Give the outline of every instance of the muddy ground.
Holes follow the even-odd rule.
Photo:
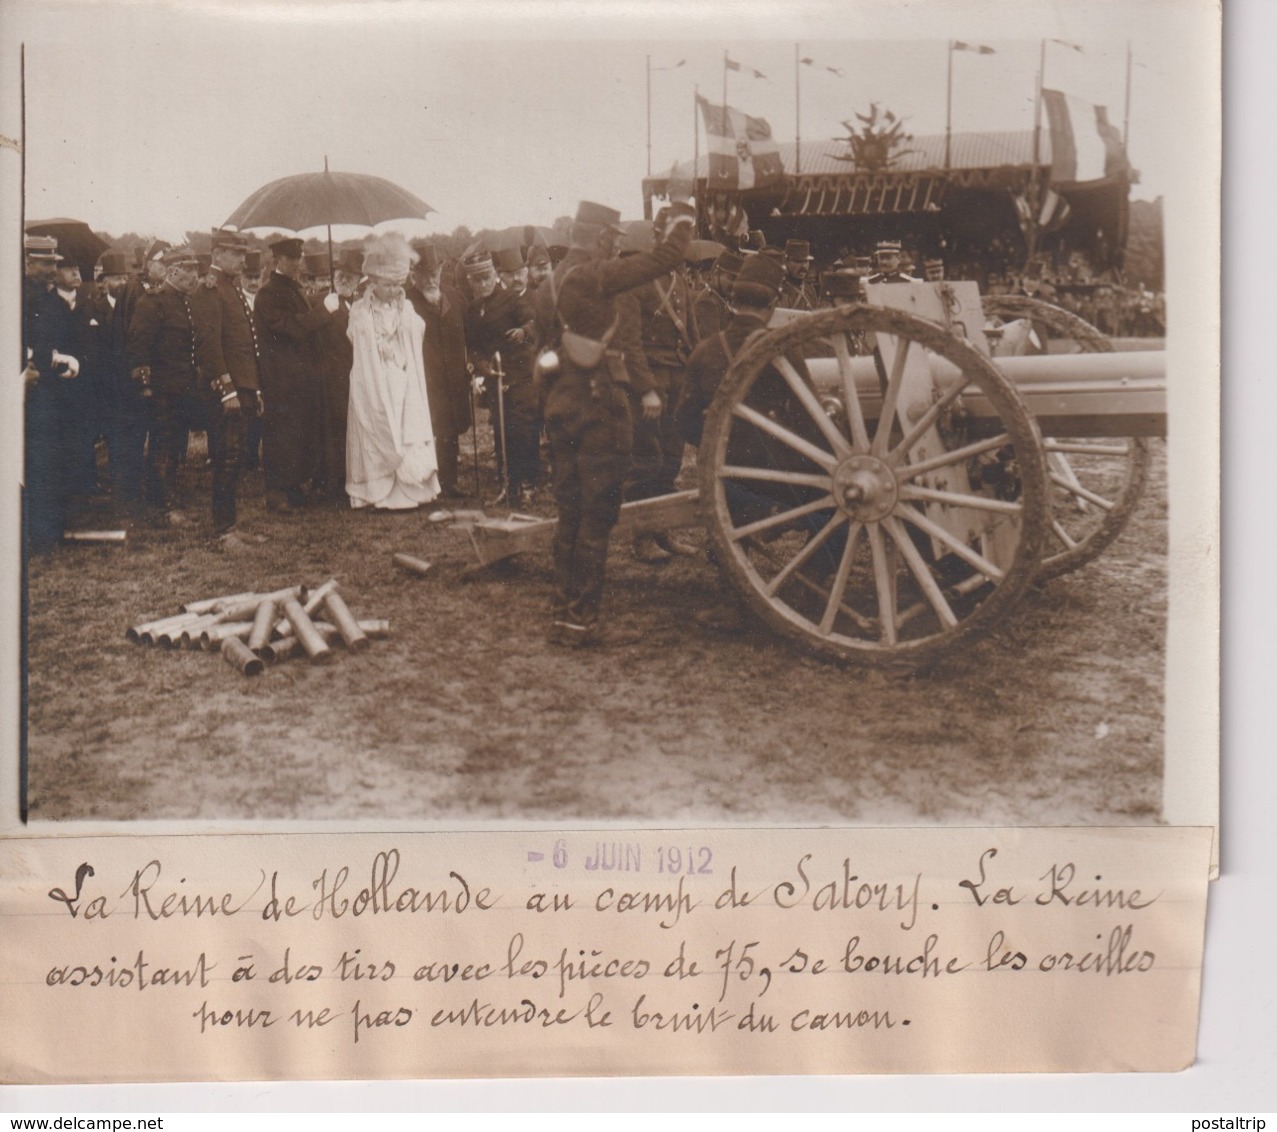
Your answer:
[[[653,569],[614,545],[608,606],[617,623],[645,634],[639,645],[610,651],[564,652],[546,644],[549,557],[531,553],[467,579],[468,537],[424,514],[367,514],[317,506],[287,518],[264,513],[260,473],[249,474],[242,488],[242,519],[269,541],[233,555],[211,548],[203,506],[194,529],[133,531],[125,545],[68,546],[29,565],[29,800],[31,819],[383,819],[460,822],[643,823],[1124,824],[1157,821],[1161,794],[1166,571],[1165,453],[1158,442],[1148,492],[1128,529],[1100,561],[1037,589],[992,635],[925,675],[903,678],[813,660],[762,628],[732,637],[701,628],[692,615],[722,599],[720,576],[702,555]],[[246,680],[214,654],[143,648],[126,640],[125,628],[204,596],[323,580],[335,576],[357,616],[390,619],[393,637],[321,668],[294,659]],[[192,500],[208,500],[207,472],[196,457],[184,473]],[[406,575],[390,563],[397,550],[435,563],[426,577]],[[82,522],[110,526],[109,516],[88,512]]]

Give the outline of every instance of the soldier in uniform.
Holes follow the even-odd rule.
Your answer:
[[[943,281],[945,277],[945,272],[943,259],[936,257],[929,257],[924,259],[924,279],[928,282],[934,282]]]
[[[258,293],[254,307],[260,333],[262,390],[265,403],[263,442],[267,510],[286,513],[302,506],[305,486],[317,473],[321,381],[318,336],[339,305],[337,296],[330,294],[313,308],[307,301],[301,282],[303,255],[301,238],[280,239],[271,245],[275,271]]]
[[[708,277],[708,286],[693,300],[692,317],[694,337],[697,343],[715,334],[730,321],[731,312],[728,300],[733,283],[744,263],[743,257],[727,248],[718,256]]]
[[[870,284],[884,283],[915,282],[920,281],[901,270],[902,250],[900,240],[879,240],[874,257],[876,271],[865,280]]]
[[[786,309],[808,311],[815,309],[819,303],[809,281],[812,259],[809,241],[798,239],[791,239],[786,242],[784,253],[785,279],[781,287],[778,305]]]
[[[689,288],[679,268],[635,288],[641,313],[641,344],[655,389],[662,399],[662,413],[658,420],[641,419],[633,424],[633,453],[624,493],[627,500],[638,500],[672,493],[681,467],[684,446],[674,422],[674,412],[682,394],[688,357],[693,347],[690,328],[691,308]],[[637,536],[633,548],[635,559],[652,565],[667,562],[674,553],[695,554],[695,548],[679,541],[665,531]],[[650,254],[655,248],[655,233],[652,221],[640,220],[627,224],[619,245],[623,260],[640,253]]]
[[[436,449],[441,495],[455,499],[465,496],[459,485],[460,436],[471,427],[472,419],[463,315],[464,303],[457,291],[442,285],[443,264],[435,245],[419,240],[413,246],[419,258],[412,268],[406,294],[425,325],[423,337],[423,360],[428,401]]]
[[[225,549],[238,549],[244,545],[241,535],[236,532],[238,479],[249,425],[261,412],[259,335],[253,314],[239,284],[247,254],[247,241],[237,231],[216,230],[212,233],[211,274],[220,330],[218,349],[221,359],[218,371],[227,375],[239,410],[215,415],[208,435],[210,456],[213,461],[213,496],[214,530]]]
[[[556,645],[575,646],[609,642],[599,623],[609,537],[619,515],[622,486],[629,463],[632,427],[625,385],[628,381],[622,355],[610,347],[618,327],[617,295],[670,273],[682,260],[694,223],[694,212],[686,204],[675,204],[658,215],[656,248],[619,260],[614,259],[620,216],[613,208],[581,201],[571,229],[571,249],[536,296],[540,342],[553,348],[559,365],[551,375],[545,406],[546,429],[553,453],[558,518],[553,549],[556,581],[549,640]],[[659,409],[660,397],[652,390],[641,398],[644,410]]]
[[[194,299],[199,283],[197,258],[189,248],[177,248],[164,253],[167,276],[164,288],[140,298],[128,331],[127,348],[132,379],[150,387],[154,417],[145,465],[148,502],[160,509],[170,524],[180,525],[188,521],[178,507],[177,470],[190,430],[206,430],[212,438],[225,427],[224,417],[241,412],[237,392],[222,362],[218,306]],[[214,531],[220,535],[233,525],[233,501],[230,523],[226,523],[228,466],[214,459]]]

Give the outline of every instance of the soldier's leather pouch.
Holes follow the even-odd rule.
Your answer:
[[[602,362],[607,346],[607,341],[588,338],[564,328],[561,337],[561,346],[571,362],[579,368],[588,370],[596,368]]]

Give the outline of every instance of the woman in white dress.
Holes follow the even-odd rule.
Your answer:
[[[402,510],[415,508],[439,495],[436,455],[426,389],[422,351],[424,324],[405,296],[404,285],[414,254],[402,238],[392,234],[372,240],[366,251],[363,272],[370,278],[367,290],[351,307],[347,334],[353,345],[346,457],[346,487],[352,507]]]

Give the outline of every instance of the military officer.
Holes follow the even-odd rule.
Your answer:
[[[865,282],[872,284],[883,283],[917,282],[917,279],[901,270],[902,250],[901,241],[887,239],[877,242],[874,258],[876,270]]]
[[[145,465],[148,502],[157,507],[170,524],[180,525],[189,521],[178,507],[177,469],[191,430],[206,430],[212,438],[223,426],[223,417],[240,412],[240,402],[222,360],[218,306],[194,299],[199,283],[197,258],[188,246],[165,252],[166,281],[162,289],[140,297],[128,330],[127,348],[132,378],[150,388],[154,416]],[[225,531],[225,471],[214,465],[214,531],[219,535]]]
[[[554,538],[555,595],[552,602],[550,642],[565,646],[624,642],[601,631],[599,622],[609,536],[617,520],[631,445],[631,422],[625,386],[628,380],[621,353],[611,347],[619,322],[616,296],[671,272],[681,262],[694,225],[694,211],[686,204],[675,204],[658,215],[656,247],[621,260],[614,259],[621,214],[607,206],[582,201],[572,224],[569,252],[537,294],[537,321],[542,344],[553,348],[558,364],[551,376],[545,404],[546,429],[553,455],[558,520]],[[640,400],[645,412],[660,411],[660,397],[653,389]]]
[[[716,259],[708,278],[708,286],[694,299],[692,317],[695,338],[698,343],[715,334],[730,321],[731,312],[728,300],[733,283],[744,263],[744,257],[727,248]]]
[[[813,257],[810,252],[810,242],[800,239],[791,239],[786,242],[784,253],[785,278],[781,286],[778,305],[791,310],[809,311],[817,308],[818,302],[809,280]]]

